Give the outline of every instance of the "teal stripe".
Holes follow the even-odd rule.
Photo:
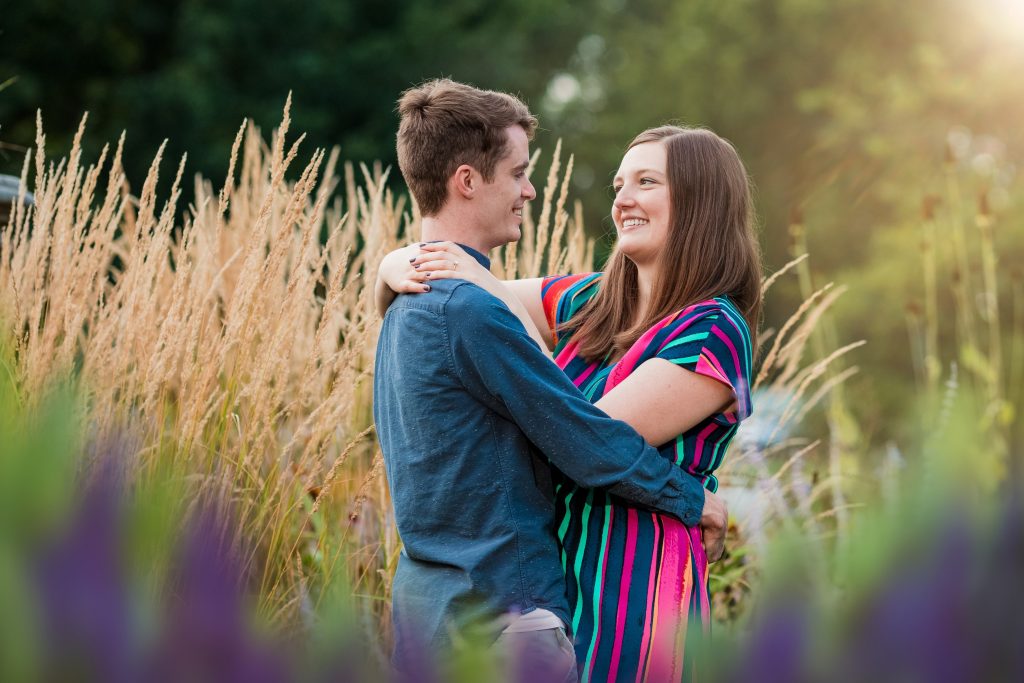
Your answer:
[[[555,306],[555,325],[559,326],[570,320],[589,299],[600,289],[596,286],[590,287],[596,283],[602,275],[600,271],[576,282],[560,294]],[[562,335],[555,347],[553,355],[558,355],[568,342],[570,336]]]
[[[719,439],[713,443],[709,460],[709,466],[701,468],[700,463],[697,463],[697,467],[704,471],[712,471],[717,468],[720,455],[720,451],[725,451],[722,448],[723,444],[723,440]],[[717,430],[712,436],[717,436]],[[708,445],[706,441],[705,443],[706,447]]]
[[[597,390],[603,387],[606,380],[613,367],[609,367],[597,373],[586,386],[583,392],[585,397],[589,401],[593,403]]]
[[[567,556],[565,539],[571,517],[571,511],[569,507],[571,503],[572,499],[578,488],[574,486],[572,491],[565,498],[566,512],[560,525],[557,532],[561,547],[561,559],[563,574],[567,574]],[[557,496],[562,485],[559,485],[555,492]]]
[[[671,362],[678,365],[689,364],[696,364],[698,361],[700,356],[698,355],[691,356],[678,358],[666,359]]]
[[[583,558],[586,549],[587,541],[589,519],[592,507],[593,497],[593,491],[588,489],[588,494],[583,509],[580,540],[577,545],[577,551],[574,566],[574,575],[577,587],[577,596],[582,595],[582,588],[580,582],[580,576]],[[579,624],[582,612],[582,607],[583,601],[578,599],[574,610],[573,619],[573,633],[578,633]]]
[[[738,422],[735,424],[730,426],[720,439],[718,444],[716,444],[716,451],[717,457],[713,464],[712,471],[719,467],[727,449],[738,428],[739,424]],[[721,453],[718,452],[719,447],[721,447]]]
[[[600,277],[601,273],[596,273],[592,275],[584,278],[567,289],[562,296],[562,300],[565,304],[565,315],[563,322],[572,318],[578,311],[597,291],[596,287],[589,291],[587,291],[591,284],[593,283]]]
[[[669,349],[684,343],[703,340],[709,336],[709,332],[703,332],[684,336],[676,339],[663,347],[662,351]]]

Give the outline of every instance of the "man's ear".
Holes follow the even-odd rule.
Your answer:
[[[455,171],[451,179],[452,190],[461,196],[466,199],[472,199],[479,184],[481,179],[473,167],[467,164],[462,164]]]

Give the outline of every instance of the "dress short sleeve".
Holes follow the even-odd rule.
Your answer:
[[[557,347],[559,340],[557,328],[571,319],[598,290],[602,272],[567,275],[557,275],[545,277],[542,282],[541,295],[545,316]]]
[[[696,373],[710,377],[731,387],[737,400],[739,419],[745,419],[752,411],[750,392],[752,365],[752,352],[749,328],[744,318],[727,297],[720,297],[688,307],[669,320],[652,341],[654,357],[662,358]]]

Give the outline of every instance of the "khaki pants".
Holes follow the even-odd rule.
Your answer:
[[[562,627],[542,630],[513,633],[503,633],[493,645],[503,663],[507,681],[528,681],[532,683],[574,683],[578,681],[574,647]]]

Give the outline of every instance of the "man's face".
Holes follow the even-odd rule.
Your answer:
[[[497,165],[491,182],[484,182],[477,197],[479,201],[477,209],[481,227],[492,248],[518,240],[521,235],[522,212],[524,203],[537,197],[535,189],[526,175],[526,169],[529,163],[529,148],[527,134],[519,125],[507,127],[507,154]]]

